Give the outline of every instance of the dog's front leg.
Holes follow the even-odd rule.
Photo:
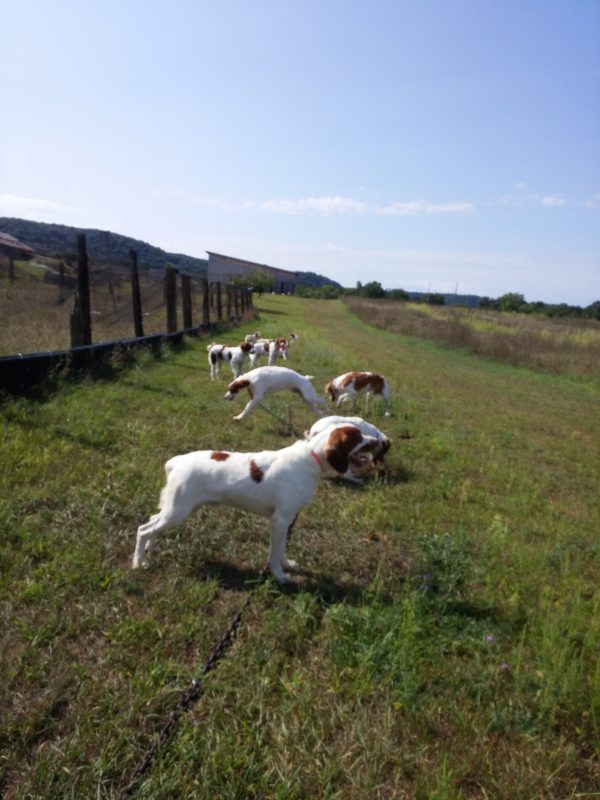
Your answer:
[[[247,404],[241,413],[233,417],[234,420],[239,421],[245,418],[253,409],[257,405],[259,401],[254,398],[252,398]]]
[[[291,581],[291,576],[284,570],[289,569],[293,569],[297,566],[295,562],[287,559],[285,555],[288,533],[291,529],[295,521],[297,515],[292,517],[275,513],[270,519],[270,532],[271,538],[269,556],[269,567],[277,582],[281,584],[287,583]]]

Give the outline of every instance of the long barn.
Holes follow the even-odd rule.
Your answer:
[[[208,251],[208,281],[226,284],[230,281],[231,277],[247,274],[259,270],[267,272],[274,278],[274,289],[275,293],[293,294],[298,278],[298,273],[291,271]]]

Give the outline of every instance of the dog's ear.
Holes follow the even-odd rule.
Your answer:
[[[362,436],[358,428],[350,425],[335,429],[330,435],[327,444],[324,450],[324,455],[325,459],[333,469],[342,474],[348,470],[349,464],[349,453],[362,441]]]
[[[333,401],[335,399],[334,396],[332,388],[332,383],[330,382],[325,385],[325,387],[324,391],[325,395],[329,395]]]
[[[235,395],[239,392],[245,388],[247,388],[251,395],[250,381],[246,379],[237,379],[229,384],[228,389],[228,393]]]

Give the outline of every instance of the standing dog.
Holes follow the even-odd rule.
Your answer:
[[[320,407],[329,410],[325,399],[318,396],[314,388],[310,382],[314,376],[303,376],[287,367],[266,366],[254,369],[240,376],[229,385],[228,390],[224,397],[228,400],[233,400],[243,389],[247,389],[251,399],[241,413],[233,417],[234,420],[242,420],[268,395],[281,391],[290,390],[298,394],[308,407],[319,416],[323,416],[325,412]]]
[[[353,410],[357,405],[357,399],[360,394],[365,394],[365,413],[368,407],[368,402],[371,395],[383,397],[386,409],[385,416],[390,416],[390,404],[391,392],[389,384],[386,378],[379,374],[371,372],[361,372],[353,371],[341,375],[335,378],[325,386],[325,392],[338,407],[344,401],[351,400]]]
[[[219,376],[219,368],[221,363],[225,362],[230,364],[234,378],[238,377],[242,373],[244,356],[251,352],[253,345],[244,341],[238,346],[231,346],[221,345],[214,342],[207,346],[208,356],[208,361],[210,368],[211,380],[216,380]]]
[[[269,566],[277,582],[284,583],[291,579],[286,571],[297,566],[285,557],[288,533],[301,509],[312,499],[321,476],[331,471],[345,473],[351,463],[363,461],[377,445],[376,440],[362,434],[356,426],[346,425],[320,433],[310,441],[302,440],[280,450],[248,453],[213,451],[198,451],[176,456],[165,463],[166,483],[161,493],[159,512],[138,528],[132,567],[147,566],[146,554],[153,548],[157,534],[182,522],[201,504],[223,504],[268,517],[270,521]]]

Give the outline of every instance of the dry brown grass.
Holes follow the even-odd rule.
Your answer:
[[[454,307],[443,307],[391,301],[366,299],[351,296],[347,298],[348,307],[360,318],[379,328],[465,350],[483,356],[521,366],[577,376],[600,377],[600,323],[590,320],[555,318]]]
[[[63,350],[70,348],[70,314],[73,302],[73,293],[69,288],[43,282],[43,268],[17,262],[14,282],[9,281],[6,269],[0,269],[0,355],[6,355]],[[92,317],[92,339],[94,343],[111,340],[134,338],[130,282],[127,277],[116,270],[92,271],[90,285]],[[166,329],[166,313],[163,293],[162,270],[140,272],[140,287],[142,300],[144,335],[163,333]],[[193,316],[195,325],[201,323],[202,293],[193,288]],[[180,306],[178,310],[180,325],[182,319]]]

